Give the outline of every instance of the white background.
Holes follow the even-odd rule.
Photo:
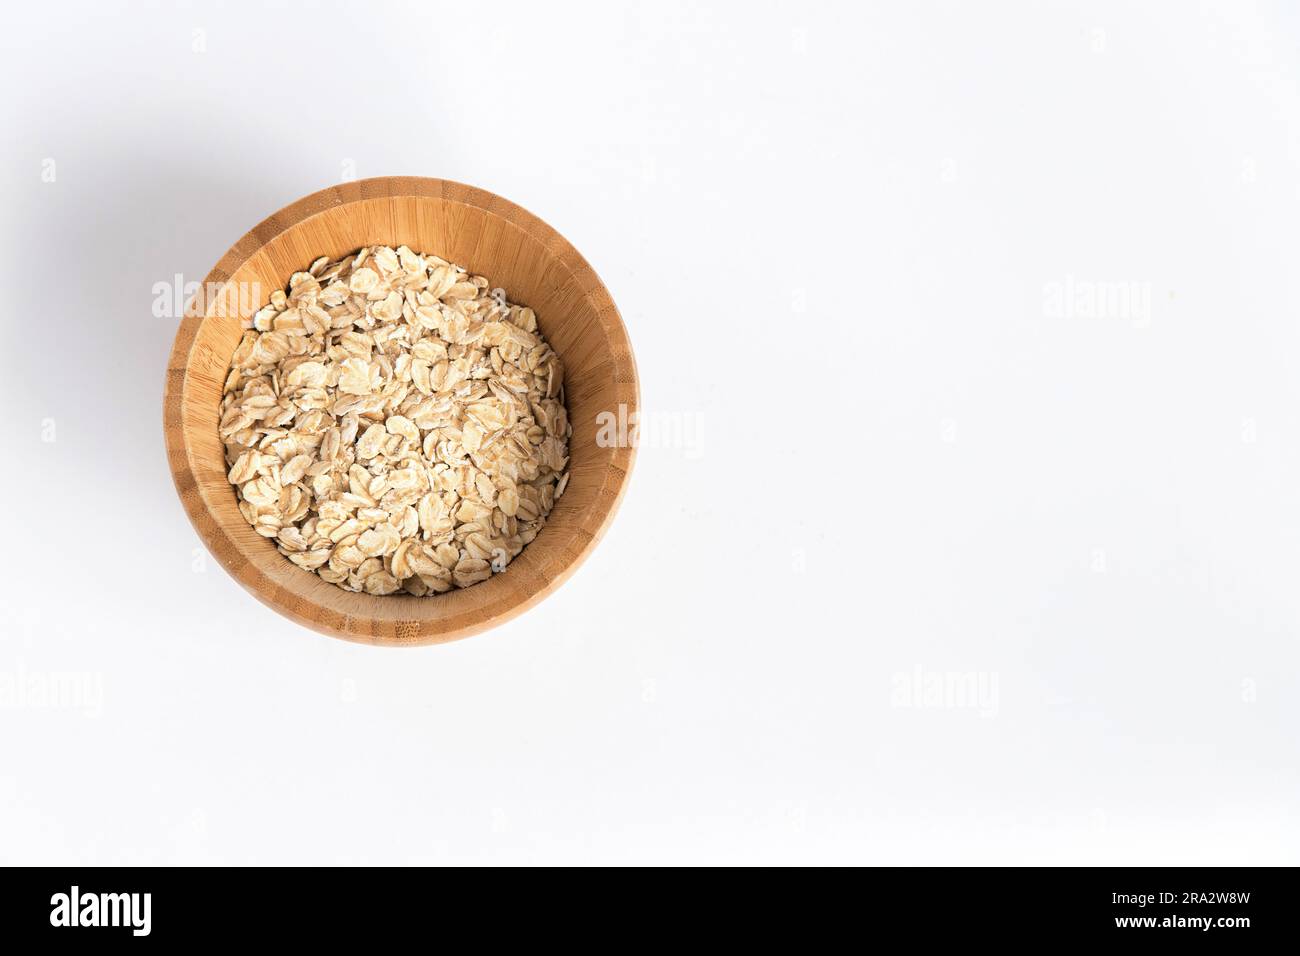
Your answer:
[[[11,4],[0,43],[3,210],[3,622],[0,626],[0,863],[1295,863],[1299,861],[1300,335],[1295,275],[1300,249],[1300,15],[1263,4],[1120,3],[448,4]],[[270,212],[345,177],[424,174],[481,185],[534,211],[566,235],[600,272],[627,320],[658,442],[643,449],[612,531],[577,576],[535,610],[489,634],[450,646],[400,651],[349,645],[300,629],[249,598],[200,548],[172,489],[161,438],[161,386],[176,319],[153,315],[154,283],[201,279],[229,245]],[[1130,308],[1061,305],[1066,290],[1135,289]],[[976,682],[982,696],[909,694],[957,675]]]

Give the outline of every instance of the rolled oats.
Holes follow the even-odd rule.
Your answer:
[[[540,334],[533,310],[509,303],[503,290],[436,256],[374,245],[334,262],[319,257],[246,322],[223,392],[219,429],[242,516],[295,564],[344,589],[381,596],[402,591],[419,596],[471,586],[500,571],[535,538],[568,481],[570,423],[565,409],[562,362]]]

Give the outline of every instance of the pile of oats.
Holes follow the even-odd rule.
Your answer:
[[[256,313],[236,350],[224,389],[219,429],[241,512],[258,533],[272,539],[292,562],[347,590],[384,596],[401,590],[420,596],[475,584],[502,570],[536,536],[567,482],[569,424],[564,403],[562,362],[539,333],[534,311],[508,303],[504,291],[435,256],[374,245],[333,263],[320,257]]]

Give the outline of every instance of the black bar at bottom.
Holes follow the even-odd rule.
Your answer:
[[[669,939],[696,924],[709,936],[749,929],[765,935],[785,929],[819,933],[843,926],[865,939],[902,935],[927,944],[939,941],[1104,940],[1182,944],[1203,938],[1227,945],[1289,939],[1294,936],[1293,871],[1285,869],[1178,868],[1084,869],[884,869],[816,874],[816,884],[804,889],[802,874],[738,872],[701,879],[695,874],[631,873],[602,877],[603,891],[586,888],[581,873],[567,887],[548,877],[539,893],[534,873],[523,874],[519,888],[508,887],[509,875],[491,874],[492,890],[476,886],[474,875],[456,877],[454,891],[445,873],[411,869],[358,869],[10,868],[0,907],[6,944],[68,941],[146,945],[151,941],[244,942],[282,938],[298,943],[396,940],[427,935],[438,925],[490,937],[531,926],[539,945],[551,941],[562,920],[573,937],[595,942],[613,927],[612,948]]]

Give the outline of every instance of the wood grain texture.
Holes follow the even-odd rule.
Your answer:
[[[337,638],[382,645],[417,645],[449,641],[482,632],[527,610],[560,586],[589,555],[609,525],[626,488],[635,453],[628,445],[605,447],[597,442],[597,415],[624,407],[630,417],[639,413],[639,383],[628,335],[607,289],[573,246],[536,216],[492,193],[454,182],[418,177],[384,177],[343,184],[309,195],[269,217],[236,242],[207,277],[204,295],[193,300],[178,329],[167,369],[163,405],[164,436],[171,469],[179,497],[201,539],[223,567],[256,598],[296,622]],[[569,416],[573,426],[569,485],[540,534],[504,571],[475,586],[425,598],[404,595],[374,596],[347,592],[294,565],[248,525],[238,510],[235,492],[227,480],[223,449],[217,430],[222,385],[246,318],[317,256],[339,257],[374,242],[440,255],[505,288],[512,301],[534,308],[542,332],[563,361]],[[254,283],[262,301],[250,301]]]

